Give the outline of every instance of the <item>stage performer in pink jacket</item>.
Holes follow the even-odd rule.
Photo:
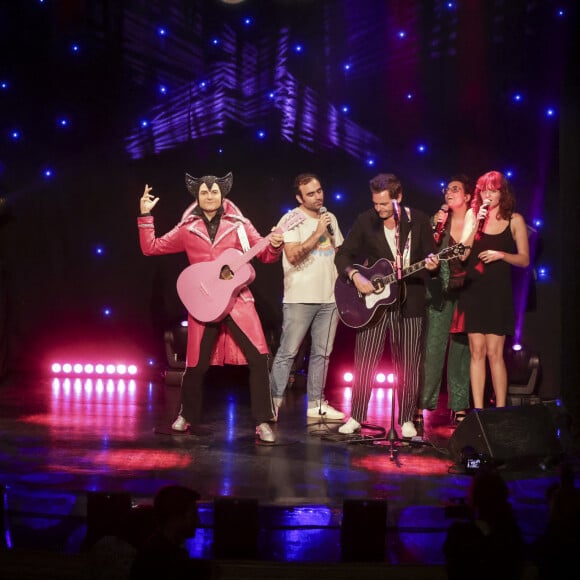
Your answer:
[[[268,358],[269,350],[251,292],[247,285],[254,279],[255,272],[249,263],[240,267],[240,277],[235,270],[232,257],[243,263],[248,248],[260,249],[255,256],[264,263],[272,263],[280,259],[283,240],[283,234],[274,230],[266,239],[262,237],[252,224],[227,197],[234,179],[231,172],[223,177],[207,176],[195,178],[186,173],[186,187],[196,200],[185,211],[179,223],[165,235],[156,238],[152,211],[160,199],[151,193],[153,188],[146,184],[141,200],[138,223],[141,251],[147,256],[186,252],[190,265],[178,278],[178,291],[188,310],[188,338],[185,370],[181,386],[181,409],[171,428],[182,433],[200,422],[203,396],[202,387],[204,377],[210,365],[248,364],[252,414],[255,421],[257,440],[274,444],[275,436],[268,422],[274,418],[274,409],[269,387]],[[212,269],[218,268],[216,277],[211,275]],[[197,318],[192,315],[198,308],[199,314]]]

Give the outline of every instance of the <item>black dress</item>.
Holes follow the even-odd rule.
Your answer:
[[[477,257],[482,251],[495,250],[507,253],[515,253],[515,244],[511,231],[511,219],[504,231],[498,234],[491,234],[481,233],[474,241],[466,266],[467,270],[463,289],[460,294],[453,330],[469,333],[477,333],[513,336],[515,328],[515,319],[511,275],[511,266],[502,259],[485,264]]]

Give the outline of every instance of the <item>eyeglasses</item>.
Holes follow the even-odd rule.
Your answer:
[[[444,194],[448,192],[455,193],[461,192],[463,188],[460,186],[453,186],[449,187],[443,187],[442,189],[442,193]]]

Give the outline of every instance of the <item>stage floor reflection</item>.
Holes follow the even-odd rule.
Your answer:
[[[194,433],[173,433],[169,427],[178,409],[179,387],[165,384],[162,377],[109,380],[24,376],[10,376],[0,385],[0,452],[5,503],[5,536],[8,546],[74,552],[81,550],[87,531],[87,493],[130,494],[133,504],[150,503],[156,491],[165,484],[178,483],[196,488],[201,495],[201,527],[188,546],[193,557],[212,557],[215,499],[255,500],[258,504],[259,531],[258,558],[286,562],[336,562],[341,560],[340,534],[344,500],[382,500],[387,508],[385,559],[392,563],[442,564],[441,546],[447,528],[462,506],[471,477],[450,454],[449,443],[454,431],[443,393],[439,410],[425,414],[425,436],[407,442],[390,438],[393,391],[387,387],[374,389],[369,411],[369,420],[361,435],[343,436],[337,432],[340,422],[307,419],[304,377],[299,376],[288,391],[277,423],[273,425],[277,438],[275,445],[257,443],[250,413],[246,368],[212,369],[206,381],[203,423]],[[544,530],[547,515],[546,490],[558,480],[557,462],[533,461],[516,469],[503,466],[519,521],[530,543]],[[348,413],[351,395],[349,386],[330,385],[326,391],[330,404]],[[244,537],[243,513],[232,512],[232,520],[243,518],[235,533]]]

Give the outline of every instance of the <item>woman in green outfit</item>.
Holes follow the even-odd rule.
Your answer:
[[[440,268],[436,277],[432,278],[427,285],[427,314],[425,336],[424,381],[414,421],[417,430],[423,430],[423,410],[433,410],[437,408],[445,362],[447,357],[447,377],[448,407],[453,412],[453,425],[463,421],[470,406],[470,381],[469,376],[470,354],[467,336],[462,334],[450,334],[451,323],[465,272],[462,262],[457,257],[447,261],[440,261]],[[470,203],[472,186],[468,177],[462,174],[452,177],[443,189],[445,203],[433,218],[435,240],[439,245],[441,250],[455,244],[461,239],[465,216]]]

